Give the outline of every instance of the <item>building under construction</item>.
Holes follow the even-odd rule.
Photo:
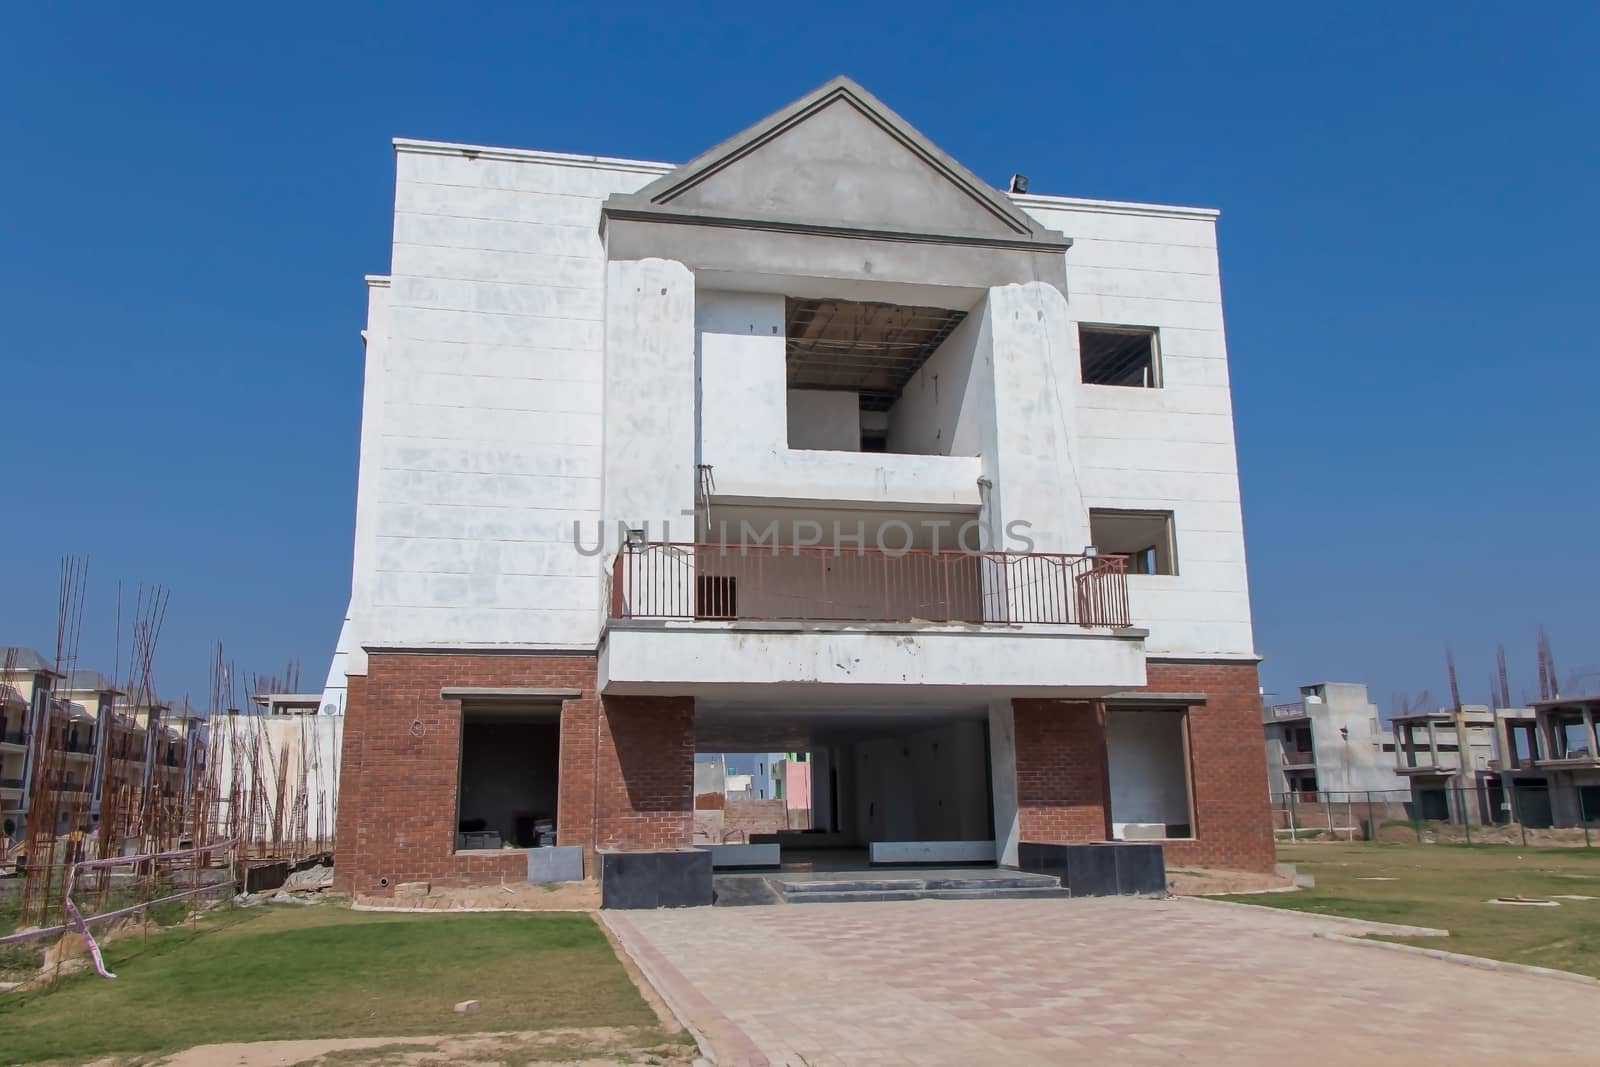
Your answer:
[[[209,708],[158,698],[150,676],[166,606],[165,592],[139,593],[127,631],[130,652],[118,678],[78,666],[77,636],[81,628],[86,566],[71,558],[63,563],[57,644],[52,656],[24,647],[5,647],[0,668],[0,877],[18,877],[22,922],[43,925],[59,920],[66,879],[73,864],[205,849],[183,861],[192,877],[230,885],[243,866],[260,859],[301,860],[332,853],[342,718],[269,714],[284,701],[254,694],[293,688],[277,678],[252,677],[240,687],[237,673],[216,650]],[[100,911],[113,887],[138,899],[152,899],[181,882],[162,862],[132,863],[124,875],[99,866],[91,883],[78,885],[90,910]]]

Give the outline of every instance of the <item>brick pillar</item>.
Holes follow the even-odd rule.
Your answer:
[[[367,676],[348,676],[336,805],[334,871],[335,889],[340,892],[353,892],[355,887],[355,872],[362,864],[359,848],[363,774],[362,765],[364,752],[363,739],[367,718]]]
[[[597,711],[599,699],[590,686],[580,698],[564,702],[560,718],[558,805],[557,810],[557,844],[563,846],[582,846],[585,850],[585,869],[592,877],[597,869],[593,866]]]
[[[1254,662],[1166,663],[1153,661],[1147,664],[1147,687],[1153,691],[1195,691],[1205,693],[1206,703],[1189,708],[1188,725],[1195,814],[1195,839],[1165,843],[1168,862],[1236,870],[1271,871],[1276,863],[1261,720],[1261,701],[1257,666]]]
[[[605,697],[601,699],[596,800],[596,846],[624,849],[657,849],[690,846],[693,840],[694,700],[688,697]]]
[[[1109,834],[1104,708],[1097,703],[1038,699],[1014,699],[1013,703],[1018,819],[1022,842],[1065,843],[1108,840]]]

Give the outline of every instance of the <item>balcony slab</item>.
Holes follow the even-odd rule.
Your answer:
[[[690,622],[612,619],[600,649],[599,680],[602,692],[621,695],[726,695],[773,685],[826,688],[877,696],[923,694],[978,698],[1030,696],[1092,699],[1145,684],[1145,630],[1137,628],[889,623],[759,622]]]

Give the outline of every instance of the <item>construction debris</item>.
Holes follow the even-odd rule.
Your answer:
[[[52,937],[66,923],[132,913],[142,928],[151,907],[168,906],[164,923],[210,905],[207,894],[227,892],[248,868],[259,877],[238,903],[281,902],[315,903],[330,886],[341,722],[317,716],[238,715],[236,708],[259,705],[258,695],[296,687],[298,668],[291,662],[286,679],[252,676],[247,687],[216,646],[208,712],[156,698],[152,668],[169,601],[166,589],[139,587],[125,616],[121,588],[117,596],[117,647],[114,677],[78,668],[88,564],[69,556],[60,565],[55,656],[32,653],[33,662],[21,663],[16,648],[5,652],[4,719],[7,737],[24,745],[23,802],[11,839],[0,838],[0,871],[14,867],[20,883],[16,898],[20,924]],[[52,948],[56,975],[71,961],[70,937]],[[68,877],[78,870],[70,917],[64,903]]]

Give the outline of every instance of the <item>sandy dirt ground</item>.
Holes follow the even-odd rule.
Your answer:
[[[541,884],[517,883],[466,888],[431,887],[426,893],[401,892],[385,897],[357,895],[354,903],[365,908],[390,908],[456,910],[571,911],[597,909],[601,903],[598,881]]]
[[[1172,894],[1183,896],[1195,896],[1263,892],[1293,888],[1293,881],[1281,875],[1199,868],[1168,868],[1167,877]]]
[[[402,1065],[406,1067],[443,1067],[456,1064],[484,1065],[533,1061],[599,1067],[621,1062],[668,1065],[690,1065],[699,1053],[693,1044],[640,1045],[641,1033],[628,1029],[592,1028],[466,1035],[278,1041],[204,1045],[162,1058],[110,1058],[93,1061],[88,1067],[266,1067],[368,1067],[372,1065]]]

